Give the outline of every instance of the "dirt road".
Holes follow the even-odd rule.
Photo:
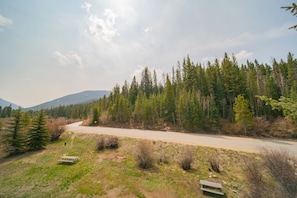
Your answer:
[[[168,142],[182,143],[184,144],[205,146],[217,148],[221,148],[249,152],[259,152],[262,148],[266,148],[279,149],[287,151],[291,154],[297,156],[297,141],[288,141],[273,139],[262,139],[246,138],[236,137],[217,135],[197,134],[185,133],[172,132],[156,131],[147,130],[129,129],[113,128],[103,127],[90,127],[80,126],[82,122],[79,122],[67,125],[67,131],[78,133],[95,134],[104,134],[116,136],[136,138],[144,139],[157,140]]]

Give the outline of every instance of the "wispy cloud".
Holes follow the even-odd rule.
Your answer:
[[[4,27],[7,26],[12,25],[13,24],[13,20],[5,17],[0,14],[0,32],[4,31]]]
[[[243,46],[252,42],[256,42],[264,40],[269,40],[286,36],[287,35],[291,33],[288,30],[289,24],[284,25],[277,28],[271,29],[264,32],[257,32],[255,33],[245,32],[233,37],[226,38],[222,38],[214,41],[210,43],[205,43],[207,44],[203,45],[203,49],[226,49],[241,46]]]
[[[89,12],[92,6],[93,5],[87,2],[86,2],[80,6],[82,7],[80,8],[86,9],[87,12]]]
[[[116,23],[115,22],[117,15],[110,9],[105,9],[103,16],[106,18],[100,18],[95,14],[90,15],[89,20],[88,28],[88,32],[97,39],[99,40],[103,40],[108,42],[112,40],[115,37],[120,35],[116,27],[115,26]]]
[[[239,53],[235,54],[236,60],[239,61],[246,60],[252,57],[253,56],[253,52],[248,52],[245,50],[241,50]]]
[[[152,32],[152,28],[150,27],[146,27],[144,30],[145,33],[149,33]]]
[[[53,54],[54,58],[58,61],[60,65],[74,65],[81,69],[84,67],[81,56],[79,56],[77,52],[71,51],[70,52],[66,54],[62,54],[62,53],[58,51],[54,51]]]
[[[241,51],[235,54],[234,55],[237,61],[237,62],[242,63],[247,60],[251,58],[252,57],[254,53],[253,52],[249,52],[245,50],[241,50]],[[208,57],[205,57],[201,59],[201,63],[203,64],[207,64],[208,62],[213,63],[214,63],[216,59],[220,62],[223,60],[223,56],[219,57],[212,56]],[[231,56],[230,53],[229,56]]]

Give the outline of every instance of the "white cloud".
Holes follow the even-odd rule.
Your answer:
[[[82,58],[76,53],[78,52],[74,52],[72,50],[69,54],[69,58],[71,62],[75,64],[77,67],[82,68],[84,67],[82,63]]]
[[[13,20],[12,20],[1,15],[0,16],[0,25],[3,26],[12,25],[13,24]]]
[[[246,60],[250,58],[251,56],[252,58],[253,52],[248,52],[245,50],[241,50],[239,53],[235,54],[236,60],[239,61]]]
[[[80,8],[86,9],[87,12],[89,12],[92,6],[92,4],[86,2],[80,6],[82,7]]]
[[[53,55],[59,63],[61,65],[73,65],[77,66],[77,67],[82,69],[85,66],[82,63],[82,59],[78,54],[77,52],[71,51],[67,54],[65,54],[65,55],[58,51],[54,51],[56,52],[53,52]]]
[[[5,17],[0,14],[0,32],[3,32],[4,30],[4,28],[2,27],[8,26],[13,24],[13,20]]]
[[[145,33],[149,33],[152,32],[152,28],[150,27],[146,27],[144,30]]]
[[[108,42],[112,40],[115,36],[119,36],[119,32],[118,31],[115,27],[115,20],[117,16],[113,11],[109,9],[105,9],[104,13],[102,14],[107,18],[105,19],[100,18],[96,15],[91,15],[89,18],[89,33],[99,40],[104,40]]]

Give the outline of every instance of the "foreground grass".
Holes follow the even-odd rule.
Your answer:
[[[221,150],[204,147],[190,146],[193,152],[194,162],[191,171],[185,171],[180,168],[177,161],[186,145],[161,142],[152,142],[155,156],[166,155],[169,161],[168,165],[155,163],[154,167],[148,170],[143,170],[137,167],[134,157],[136,146],[139,141],[135,139],[123,138],[120,139],[120,147],[116,150],[107,150],[99,152],[95,151],[96,136],[92,135],[75,135],[67,132],[62,136],[60,141],[48,145],[46,150],[38,152],[30,152],[22,155],[0,159],[0,197],[204,197],[200,189],[199,180],[204,179],[222,183],[226,197],[240,197],[246,188],[242,164],[245,156],[253,157],[257,155],[225,150]],[[63,154],[68,155],[80,156],[80,160],[77,164],[71,165],[65,165],[56,163]],[[219,158],[222,171],[219,173],[209,172],[210,165],[208,161],[210,157]]]

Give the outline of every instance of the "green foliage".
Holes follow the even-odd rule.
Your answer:
[[[297,16],[297,4],[296,3],[292,3],[292,6],[284,6],[280,8],[287,10],[285,11],[289,11],[294,15],[292,16]],[[293,29],[297,30],[297,24],[292,26],[288,29]]]
[[[9,106],[7,106],[2,109],[1,105],[0,107],[0,111],[1,109],[0,114],[1,112],[0,117],[2,118],[11,117],[12,112],[12,108],[11,105]]]
[[[99,123],[100,111],[98,107],[94,107],[93,109],[92,124],[93,125],[99,125]]]
[[[8,128],[9,128],[9,131],[5,138],[6,146],[6,152],[9,154],[17,154],[23,152],[24,148],[24,135],[22,130],[23,128],[22,121],[22,117],[21,110],[20,108],[15,112],[14,119],[10,124]]]
[[[245,133],[245,135],[247,131],[247,127],[252,126],[253,122],[252,124],[253,113],[251,112],[250,111],[248,107],[248,102],[242,95],[238,95],[235,99],[235,103],[234,104],[233,109],[235,113],[235,120],[240,126],[244,128]]]
[[[163,97],[163,116],[164,120],[170,123],[176,124],[175,123],[176,116],[175,109],[175,99],[174,90],[172,86],[170,79],[169,81],[169,76],[167,76],[166,81],[164,93]]]
[[[48,130],[46,126],[46,122],[45,115],[43,110],[42,109],[39,113],[39,115],[33,121],[32,127],[31,128],[28,133],[27,145],[30,151],[31,150],[40,150],[45,148],[45,147],[48,143],[50,139],[49,131]]]
[[[292,120],[292,121],[296,123],[297,121],[297,100],[292,99],[281,96],[278,100],[275,100],[266,96],[258,96],[260,99],[266,102],[266,105],[270,105],[271,106],[273,110],[277,110],[282,111],[286,119]]]
[[[260,63],[256,60],[253,62],[247,61],[247,63],[239,65],[234,55],[230,56],[226,52],[222,61],[216,59],[213,63],[209,62],[205,66],[200,63],[194,63],[189,56],[183,59],[182,63],[177,62],[177,69],[172,68],[172,73],[163,74],[162,82],[157,77],[156,71],[151,72],[148,67],[144,68],[139,84],[134,76],[130,85],[126,80],[123,86],[116,85],[109,96],[100,99],[91,103],[58,107],[46,111],[46,115],[53,117],[79,118],[82,119],[91,116],[90,120],[92,121],[92,114],[88,115],[97,107],[102,113],[103,124],[105,123],[125,125],[135,125],[135,127],[158,128],[169,125],[174,130],[198,131],[202,130],[213,131],[219,131],[221,127],[224,131],[223,123],[231,123],[235,121],[235,113],[234,109],[235,98],[239,95],[243,95],[247,101],[245,103],[253,114],[247,118],[239,118],[241,127],[247,128],[251,124],[249,120],[252,116],[265,118],[270,121],[282,115],[280,111],[274,111],[261,100],[255,96],[260,95],[264,95],[275,100],[281,97],[281,96],[297,100],[297,59],[293,57],[293,53],[288,54],[286,61],[282,60],[278,61],[274,59],[271,65]]]

